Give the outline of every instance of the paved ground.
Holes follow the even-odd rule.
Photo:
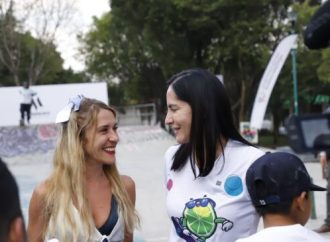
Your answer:
[[[158,127],[142,126],[131,126],[119,128],[119,134],[122,142],[118,145],[117,156],[118,165],[121,172],[130,175],[136,181],[137,195],[137,201],[136,206],[141,217],[142,225],[140,230],[136,231],[134,241],[139,242],[145,241],[150,242],[166,242],[170,224],[165,209],[165,192],[163,184],[163,156],[166,149],[175,142],[173,138]],[[2,156],[16,177],[19,185],[22,205],[24,214],[27,220],[27,210],[32,191],[36,184],[42,180],[49,174],[51,167],[51,162],[52,150],[54,143],[54,127],[49,126],[45,127],[30,127],[35,131],[27,130],[16,131],[13,127],[10,132],[6,129],[0,129],[0,156]],[[317,227],[322,224],[325,216],[325,192],[314,192],[315,208],[314,219],[310,219],[306,226],[312,229]],[[305,162],[307,168],[316,184],[325,186],[325,181],[321,177],[321,171],[319,163],[315,162],[315,158],[310,155],[300,156]],[[278,149],[290,152],[292,151],[287,147],[282,147]],[[27,138],[30,134],[34,135],[33,141]],[[330,239],[330,233],[323,235]],[[40,143],[43,143],[42,149],[38,148]],[[258,228],[262,229],[262,222]],[[11,134],[7,137],[5,133]],[[37,136],[34,132],[38,132]]]

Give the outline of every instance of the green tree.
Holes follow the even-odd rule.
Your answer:
[[[298,95],[299,105],[299,113],[301,114],[315,111],[315,99],[318,94],[326,94],[330,92],[330,86],[328,81],[330,74],[328,54],[330,50],[309,50],[304,45],[302,36],[306,25],[308,24],[312,16],[319,7],[319,3],[316,1],[304,0],[293,5],[293,9],[297,14],[297,20],[294,25],[295,31],[298,35],[297,56]],[[274,123],[274,143],[277,143],[278,133],[278,129],[285,119],[287,117],[293,113],[293,91],[292,68],[291,56],[289,56],[281,72],[271,97],[268,110],[272,115]],[[288,28],[286,33],[289,34],[291,28]]]
[[[226,87],[232,100],[234,110],[238,121],[249,119],[251,108],[259,82],[273,51],[282,39],[290,33],[291,27],[288,18],[287,11],[292,2],[287,0],[278,1],[246,0],[231,1],[219,0],[198,1],[194,0],[180,0],[162,1],[142,0],[137,2],[112,0],[111,5],[111,11],[99,19],[95,19],[93,29],[82,38],[82,51],[86,58],[86,64],[90,73],[109,80],[115,77],[120,78],[112,86],[117,86],[116,90],[121,92],[121,102],[130,103],[157,100],[165,96],[165,80],[173,74],[186,68],[197,67],[205,68],[216,74],[223,74]],[[306,110],[310,108],[308,103],[319,90],[321,80],[328,80],[327,64],[330,56],[326,53],[308,51],[303,45],[301,36],[303,29],[318,6],[315,1],[306,1],[295,2],[293,7],[298,13],[298,19],[295,30],[299,33],[298,64],[299,92],[301,101],[301,107]],[[273,113],[276,130],[284,118],[291,112],[283,103],[290,104],[292,95],[291,66],[290,58],[288,58],[272,97],[270,109]]]
[[[57,73],[63,71],[63,60],[59,53],[56,49],[56,46],[51,42],[43,42],[42,40],[34,38],[29,32],[25,32],[27,33],[21,34],[22,40],[22,58],[21,65],[20,69],[25,80],[32,84],[36,85],[45,84],[51,83],[54,78],[56,77]]]
[[[320,80],[325,84],[326,84],[330,85],[330,67],[329,69],[330,63],[330,50],[329,48],[327,49],[322,51],[322,60],[318,68],[317,69],[317,73]],[[328,93],[330,93],[329,91]]]
[[[76,83],[85,83],[90,82],[90,77],[84,72],[75,72],[70,68],[66,70],[65,69],[61,69],[61,70],[55,73],[55,77],[51,78],[49,78],[49,82],[42,84],[57,84]]]
[[[53,44],[46,44],[36,38],[32,37],[30,33],[26,32],[27,33],[15,33],[16,40],[19,46],[16,52],[11,50],[8,53],[5,46],[1,46],[2,50],[2,64],[1,79],[0,81],[1,85],[7,86],[20,85],[20,82],[25,80],[32,84],[50,84],[54,78],[56,78],[57,73],[63,71],[63,60]]]
[[[19,72],[21,60],[21,36],[17,31],[20,27],[19,23],[14,15],[14,5],[13,1],[10,1],[8,6],[6,6],[5,2],[0,2],[0,61],[3,66],[8,70],[12,77],[14,84],[19,85],[20,81],[19,80]]]
[[[256,81],[260,79],[265,62],[270,55],[269,49],[272,49],[283,34],[282,23],[284,18],[283,11],[291,1],[276,1],[272,2],[259,0],[220,1],[212,0],[207,1],[185,0],[161,0],[157,1],[143,0],[135,2],[113,0],[111,4],[111,11],[99,19],[95,19],[93,29],[82,38],[83,45],[82,52],[86,57],[89,72],[103,78],[109,78],[118,77],[125,93],[123,97],[128,102],[138,102],[157,99],[164,96],[166,79],[173,74],[186,68],[197,67],[206,68],[216,74],[222,73],[231,98],[235,103],[234,108],[239,119],[247,119],[249,112],[249,104],[255,90]]]
[[[4,70],[3,74],[8,75],[1,78],[2,85],[19,85],[22,80],[27,81],[31,84],[44,84],[52,82],[58,72],[63,71],[63,61],[56,49],[55,38],[58,29],[69,22],[73,9],[72,0],[44,1],[45,0],[22,1],[18,2],[13,0],[2,0],[0,3],[0,61]],[[21,10],[18,15],[16,12],[19,4]]]

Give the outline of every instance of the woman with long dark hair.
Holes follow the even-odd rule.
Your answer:
[[[166,96],[168,109],[165,121],[171,128],[178,144],[169,148],[165,154],[166,164],[167,208],[172,224],[169,241],[221,241],[232,242],[241,237],[245,237],[257,231],[259,218],[252,204],[246,188],[245,175],[248,167],[265,152],[252,145],[242,137],[235,127],[230,102],[225,89],[221,81],[207,70],[199,69],[189,69],[181,72],[170,78]]]

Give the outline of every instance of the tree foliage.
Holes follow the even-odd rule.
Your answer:
[[[222,74],[238,120],[248,120],[259,82],[273,51],[281,40],[290,33],[290,25],[287,14],[288,7],[292,4],[291,0],[268,1],[264,0],[206,0],[202,1],[192,0],[156,0],[125,1],[111,0],[111,10],[99,19],[95,18],[93,28],[85,35],[81,37],[82,46],[81,51],[86,58],[86,63],[89,73],[108,80],[115,89],[121,93],[115,104],[142,102],[157,100],[163,101],[166,88],[166,80],[172,75],[184,69],[195,67],[205,68],[216,74]],[[327,64],[329,60],[329,55],[312,52],[307,50],[300,41],[298,52],[298,71],[301,96],[307,93],[316,92],[313,83],[329,79]],[[284,95],[277,95],[272,98],[273,108],[284,103],[291,95],[289,83],[291,83],[290,63],[288,60],[282,72],[276,92]],[[301,35],[304,27],[318,6],[314,1],[296,1],[294,7],[299,14],[296,29]],[[110,81],[117,76],[116,82]]]
[[[330,74],[329,61],[327,58],[327,53],[329,53],[329,49],[321,50],[310,50],[304,45],[302,36],[306,25],[307,25],[315,12],[319,8],[319,4],[317,1],[305,0],[296,3],[292,6],[297,15],[297,19],[293,26],[293,30],[298,34],[297,57],[297,74],[299,114],[322,111],[322,106],[318,105],[315,105],[315,99],[320,94],[328,95],[330,92],[329,78]],[[273,91],[268,109],[273,116],[275,136],[274,143],[276,143],[278,129],[280,125],[285,123],[286,118],[293,113],[293,89],[292,66],[292,60],[290,54],[283,68]]]
[[[56,49],[55,38],[58,29],[70,20],[70,12],[72,14],[71,1],[66,0],[62,0],[47,2],[44,0],[32,0],[19,2],[12,0],[2,0],[0,3],[0,65],[1,85],[19,85],[23,81],[27,81],[31,84],[46,84],[56,82],[56,77],[62,72],[66,72],[63,69],[63,60]]]
[[[196,67],[206,68],[216,74],[223,74],[225,82],[242,118],[246,114],[245,103],[249,98],[245,95],[252,90],[255,80],[260,76],[265,59],[265,51],[272,42],[270,35],[276,38],[282,32],[273,27],[274,21],[281,22],[281,12],[289,1],[275,1],[270,5],[269,1],[255,0],[226,1],[164,0],[142,0],[137,2],[125,1],[111,1],[111,11],[99,19],[94,19],[94,28],[81,40],[84,44],[82,51],[86,58],[86,63],[90,72],[103,78],[119,77],[121,84],[125,86],[127,101],[141,101],[159,99],[164,93],[166,79],[175,73],[187,68]]]

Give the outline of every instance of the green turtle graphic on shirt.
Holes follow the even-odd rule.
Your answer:
[[[218,224],[221,224],[221,229],[226,232],[230,230],[233,226],[233,223],[227,219],[222,217],[218,217],[214,209],[216,204],[213,200],[204,196],[203,198],[193,199],[186,203],[183,213],[183,217],[180,218],[172,217],[172,221],[176,229],[177,234],[188,242],[202,242],[213,235],[216,230]]]

